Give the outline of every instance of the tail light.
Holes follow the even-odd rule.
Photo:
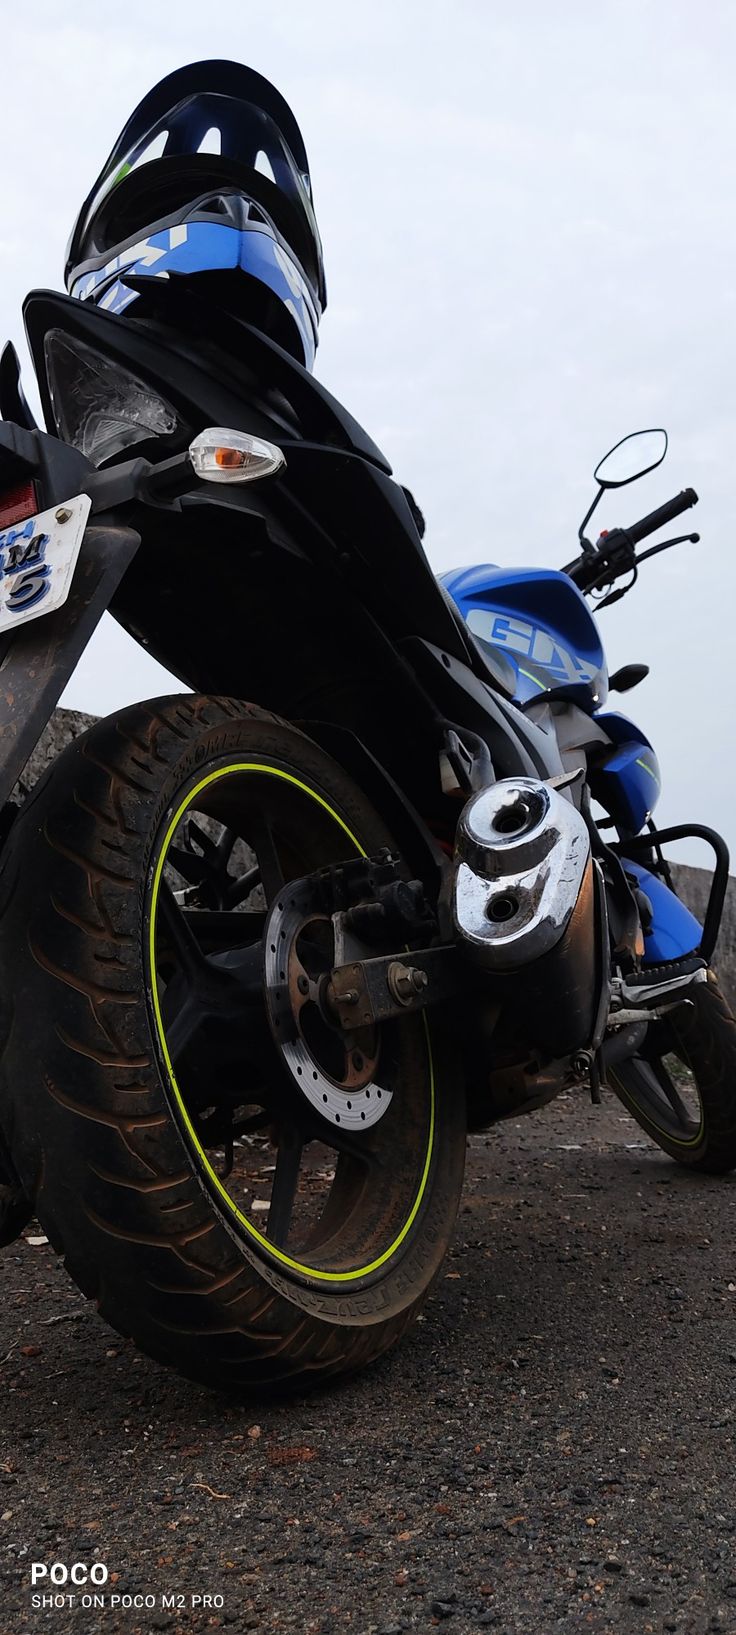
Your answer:
[[[174,408],[159,393],[122,365],[100,353],[88,344],[57,330],[49,330],[44,347],[46,371],[55,425],[59,436],[80,450],[95,466],[144,441],[183,435],[184,428]]]
[[[35,482],[29,481],[0,491],[0,529],[4,529],[37,514],[40,509]]]

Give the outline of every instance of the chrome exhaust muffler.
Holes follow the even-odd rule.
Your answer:
[[[597,999],[596,884],[588,830],[582,815],[555,787],[537,780],[522,777],[500,780],[469,799],[461,815],[456,838],[452,904],[453,927],[459,948],[489,973],[501,977],[506,1003],[517,1012],[524,1031],[543,1050],[557,1056],[587,1046],[593,1033]]]
[[[469,800],[462,813],[456,838],[453,913],[455,931],[464,948],[490,969],[507,972],[549,953],[564,934],[576,904],[590,858],[590,841],[585,821],[575,807],[552,786],[527,778],[506,779],[493,784]]]

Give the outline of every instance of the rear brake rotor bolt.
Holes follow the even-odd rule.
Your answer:
[[[297,987],[299,992],[303,995],[307,995],[309,991],[309,982],[307,976],[302,973],[297,977]]]
[[[352,1053],[352,1065],[357,1072],[361,1071],[364,1065],[364,1059],[362,1055],[358,1050]]]

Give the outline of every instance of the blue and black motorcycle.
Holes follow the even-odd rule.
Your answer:
[[[576,558],[565,570],[472,568],[434,579],[422,547],[422,515],[373,441],[310,373],[325,288],[306,152],[291,111],[269,83],[237,64],[204,62],[171,75],[136,109],[84,204],[70,243],[66,294],[32,292],[24,311],[47,430],[34,425],[11,346],[0,365],[0,796],[3,840],[0,855],[0,1198],[5,1242],[35,1213],[75,1279],[114,1326],[183,1374],[233,1389],[319,1380],[354,1369],[385,1352],[418,1312],[449,1245],[462,1184],[466,1134],[538,1107],[569,1087],[612,1088],[662,1150],[691,1168],[723,1173],[736,1165],[736,1027],[710,970],[727,881],[726,846],[703,828],[655,829],[658,761],[644,733],[605,701],[641,679],[641,665],[610,678],[586,594],[610,605],[634,581],[640,562],[676,541],[638,547],[696,502],[691,489],[633,526],[584,537],[600,495],[655,467],[667,448],[663,431],[627,437],[603,462]],[[78,659],[106,609],[187,689],[133,706],[95,724],[60,755],[20,808],[12,793]],[[702,927],[675,895],[664,848],[688,832],[709,839],[716,857],[710,902]]]

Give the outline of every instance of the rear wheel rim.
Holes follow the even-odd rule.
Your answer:
[[[435,1084],[429,1031],[424,1017],[385,1026],[371,1047],[381,1066],[381,1082],[401,1090],[375,1127],[353,1135],[321,1120],[310,1104],[308,1115],[271,1042],[275,1074],[266,1082],[263,1063],[270,1060],[263,999],[258,1022],[257,958],[265,925],[264,906],[273,904],[286,877],[297,878],[325,862],[365,854],[362,844],[328,798],[286,767],[262,760],[224,763],[200,778],[178,800],[165,821],[149,877],[147,943],[151,1018],[167,1095],[200,1179],[239,1236],[265,1262],[300,1281],[334,1284],[374,1281],[404,1249],[427,1194],[436,1140]],[[231,1010],[228,988],[223,1013],[214,1018],[193,1015],[191,994],[201,998],[215,977],[215,1004],[221,1004],[220,981],[230,962],[250,985],[245,1047],[253,1055],[239,1105],[233,1105],[233,1072],[239,1072],[238,1003]],[[225,1097],[238,1132],[232,1146],[222,1138]],[[277,1144],[271,1163],[257,1167],[267,1129]],[[246,841],[257,861],[244,868],[236,853]],[[208,1049],[212,1054],[212,1093],[207,1082]],[[323,1154],[331,1152],[335,1163],[332,1177]],[[359,1069],[350,1068],[351,1077],[365,1086]],[[304,1190],[311,1196],[312,1209],[305,1210]]]

